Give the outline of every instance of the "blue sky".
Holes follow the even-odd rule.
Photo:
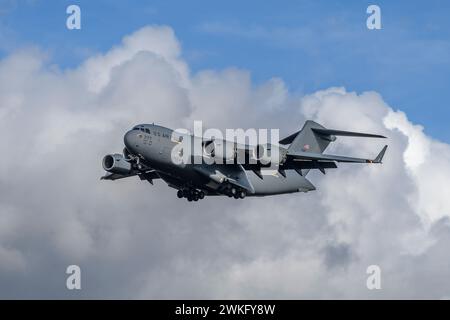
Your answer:
[[[303,94],[333,86],[344,86],[350,91],[374,90],[380,93],[391,107],[405,111],[411,120],[425,127],[425,132],[442,141],[450,142],[450,106],[450,91],[448,87],[450,78],[450,2],[446,1],[224,1],[148,1],[128,1],[94,0],[86,1],[0,0],[0,52],[2,56],[27,45],[37,45],[50,53],[51,61],[65,68],[72,68],[93,53],[106,51],[125,35],[147,24],[164,24],[172,27],[183,47],[183,54],[193,72],[207,68],[219,69],[233,66],[249,70],[256,84],[275,76],[282,78],[292,92]],[[66,7],[71,4],[80,5],[82,12],[82,30],[72,31],[65,29]],[[382,30],[367,30],[366,25],[366,9],[369,4],[379,4],[382,15]]]

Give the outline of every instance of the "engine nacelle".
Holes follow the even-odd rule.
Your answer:
[[[132,168],[131,163],[127,162],[122,154],[109,154],[104,157],[102,163],[104,170],[113,173],[122,174],[126,174],[130,173]]]
[[[256,146],[253,150],[252,158],[262,164],[270,164],[272,159],[271,158],[271,149],[272,149],[270,144],[261,144]]]
[[[219,140],[215,140],[210,143],[206,145],[205,146],[204,150],[205,154],[210,156],[216,159],[220,159],[224,161],[231,161],[235,159],[236,155],[236,148],[235,143],[226,141]]]
[[[252,155],[252,159],[263,165],[269,165],[274,164],[278,165],[283,164],[286,157],[287,150],[276,145],[266,144],[261,144],[254,147]]]

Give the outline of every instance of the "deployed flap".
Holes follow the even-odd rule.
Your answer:
[[[320,168],[329,169],[333,169],[337,168],[336,162],[332,161],[316,161],[297,159],[293,158],[294,161],[285,166],[288,169],[316,169]]]
[[[154,170],[150,171],[149,171],[139,174],[139,178],[142,180],[146,180],[152,184],[153,184],[153,179],[159,179],[160,177],[156,171]]]

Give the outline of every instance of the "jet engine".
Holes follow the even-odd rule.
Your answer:
[[[230,161],[235,159],[236,155],[236,148],[235,143],[226,141],[218,140],[214,140],[209,143],[205,144],[204,148],[204,152],[205,154],[217,159],[221,159],[224,161]]]
[[[132,167],[131,163],[127,162],[122,154],[109,154],[104,157],[102,163],[104,170],[112,173],[123,174],[127,174],[131,172]]]
[[[280,147],[276,145],[266,144],[261,144],[256,146],[253,150],[252,155],[252,159],[263,165],[271,165],[274,161],[277,165],[284,163],[286,155],[286,149]]]
[[[263,164],[270,164],[272,159],[271,158],[271,150],[272,148],[270,144],[261,144],[256,146],[253,150],[253,154],[252,155],[253,159]]]

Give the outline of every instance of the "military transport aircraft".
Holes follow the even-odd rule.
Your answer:
[[[137,125],[125,134],[124,139],[125,147],[122,154],[108,154],[103,159],[103,167],[107,174],[100,179],[113,180],[136,176],[153,184],[154,179],[161,179],[177,191],[177,196],[193,202],[210,195],[223,195],[240,199],[250,196],[263,196],[316,190],[314,186],[306,177],[310,169],[316,169],[325,174],[325,170],[337,168],[336,162],[359,163],[381,163],[387,148],[387,144],[373,160],[325,154],[323,152],[331,142],[335,141],[337,136],[345,136],[379,138],[386,138],[380,135],[328,129],[313,121],[307,120],[301,130],[279,141],[278,150],[278,162],[275,171],[267,162],[261,161],[275,146],[270,144],[263,144],[255,146],[243,145],[227,141],[208,140],[190,135],[176,135],[174,130],[152,124]],[[184,139],[201,139],[202,148],[208,149],[207,155],[227,159],[225,163],[177,163],[173,161],[173,149]],[[239,150],[255,161],[236,161]],[[228,148],[222,149],[223,144]]]

